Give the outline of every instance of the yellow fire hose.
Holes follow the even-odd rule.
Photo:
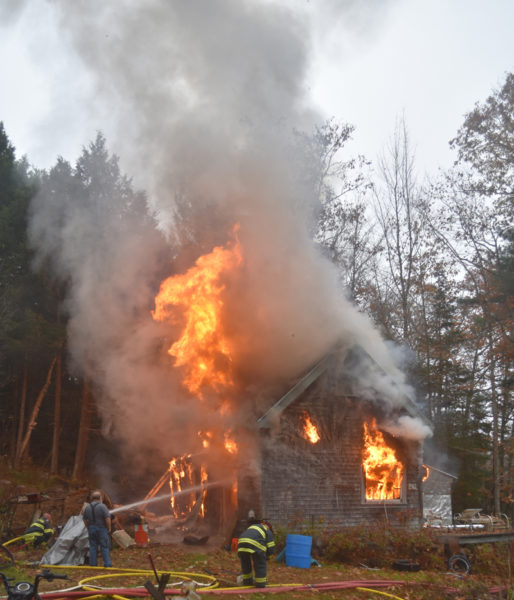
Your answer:
[[[405,600],[395,595],[382,591],[374,589],[361,587],[357,587],[356,589],[361,591],[365,591],[373,593],[380,594],[387,597],[392,598],[396,600]]]
[[[17,537],[16,537],[2,544],[4,547],[14,543],[20,540],[22,540],[24,539],[24,535],[22,535]]]
[[[93,567],[86,565],[73,566],[67,565],[43,565],[42,563],[41,568],[74,570],[79,569],[83,569],[105,571],[112,571],[103,575],[90,576],[83,579],[78,584],[83,590],[90,591],[95,591],[100,592],[93,596],[89,596],[87,600],[96,600],[105,596],[105,590],[86,584],[93,580],[117,577],[121,575],[128,577],[146,575],[155,575],[154,570],[144,569],[130,569],[111,567]],[[200,583],[203,590],[212,590],[217,589],[220,591],[225,588],[219,588],[219,583],[214,576],[201,573],[191,573],[163,570],[158,570],[157,575],[167,574],[198,583],[196,580],[198,578],[210,581],[208,585]],[[356,587],[357,590],[378,594],[396,600],[404,600],[395,595],[380,590],[362,587]],[[7,546],[25,538],[21,535],[6,542],[2,546]],[[133,600],[124,596],[113,594],[109,595],[116,600]],[[239,586],[241,587],[227,588],[232,590],[243,589],[249,586]],[[303,584],[293,583],[287,585],[294,586],[302,586]]]
[[[151,576],[155,575],[154,570],[140,569],[127,569],[112,567],[99,567],[79,566],[57,565],[39,565],[43,568],[49,568],[54,569],[58,568],[65,569],[92,569],[102,571],[110,571],[109,573],[101,575],[95,575],[84,578],[78,582],[78,586],[87,591],[98,591],[97,595],[88,598],[88,600],[95,599],[101,597],[105,597],[105,590],[99,589],[86,584],[89,582],[100,579],[112,578],[121,576],[126,577],[141,577],[142,575]],[[165,570],[157,570],[159,576],[163,574],[168,574],[174,577],[179,577],[184,580],[193,581],[201,586],[205,590],[211,590],[218,587],[219,583],[215,577],[201,573],[190,573]],[[113,594],[108,595],[117,600],[132,600],[124,596]],[[208,581],[208,584],[198,582],[197,579],[203,579]]]

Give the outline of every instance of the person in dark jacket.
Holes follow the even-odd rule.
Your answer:
[[[32,543],[36,548],[50,539],[54,533],[54,530],[51,526],[51,517],[50,513],[44,513],[40,518],[33,522],[30,526],[24,533],[24,542],[28,544]]]
[[[85,526],[88,530],[89,544],[89,562],[90,566],[97,566],[98,560],[98,545],[100,548],[104,567],[112,567],[110,555],[111,516],[109,511],[106,506],[102,502],[102,495],[100,491],[94,491],[91,495],[91,502],[84,507],[83,512],[83,518]]]
[[[250,510],[249,519],[249,526],[241,535],[238,540],[237,550],[241,565],[242,575],[242,583],[245,585],[254,585],[260,588],[266,587],[267,581],[267,560],[273,553],[275,549],[275,544],[274,537],[271,525],[255,518]],[[252,573],[252,561],[253,563],[253,569],[254,573]]]

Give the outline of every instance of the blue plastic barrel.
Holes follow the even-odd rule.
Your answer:
[[[288,534],[286,537],[286,546],[285,550],[286,558],[286,565],[291,567],[310,568],[311,562],[311,557],[312,537],[310,536],[297,535],[293,534]]]

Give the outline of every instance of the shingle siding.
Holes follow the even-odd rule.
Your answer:
[[[364,502],[362,472],[363,422],[370,416],[358,399],[337,395],[327,395],[327,391],[337,392],[330,379],[314,385],[281,414],[280,421],[275,430],[261,430],[261,471],[260,475],[261,515],[273,523],[285,526],[294,523],[297,529],[318,524],[331,528],[377,523],[387,520],[393,525],[414,528],[422,525],[421,513],[419,444],[398,441],[397,446],[406,468],[402,501],[373,504]],[[302,411],[307,411],[322,437],[318,443],[312,444],[302,437]]]

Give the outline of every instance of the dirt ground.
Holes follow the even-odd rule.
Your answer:
[[[325,563],[305,569],[289,567],[272,559],[268,564],[268,575],[269,585],[266,591],[254,589],[233,589],[233,595],[240,598],[265,598],[271,594],[276,598],[304,598],[315,593],[318,599],[370,600],[388,597],[404,600],[485,599],[514,597],[487,591],[507,583],[490,578],[472,575],[458,576],[452,573],[419,571],[415,573],[401,572],[391,569],[354,568],[346,565]],[[204,545],[195,546],[183,544],[151,544],[147,547],[113,548],[111,555],[114,566],[114,570],[94,569],[86,567],[64,568],[53,569],[56,573],[69,575],[68,581],[56,580],[50,583],[43,581],[40,587],[41,592],[65,589],[78,585],[85,578],[94,577],[86,583],[103,587],[122,588],[140,586],[147,580],[157,585],[150,561],[151,556],[157,570],[173,572],[169,583],[175,588],[180,588],[180,582],[191,579],[200,583],[200,589],[217,581],[218,589],[202,591],[202,595],[219,597],[227,594],[226,588],[237,588],[236,578],[240,571],[237,554],[219,548],[219,540],[213,540]],[[17,565],[6,572],[17,580],[31,580],[41,568],[36,562],[42,557],[42,551],[13,549]],[[331,583],[353,586],[345,589],[325,590],[315,587]],[[129,575],[126,569],[147,570],[136,575]],[[395,582],[373,590],[376,582]],[[303,585],[314,586],[295,590],[290,587]],[[276,586],[288,586],[286,591],[278,591]],[[108,574],[112,576],[94,579]]]
[[[221,597],[228,594],[227,588],[231,588],[231,595],[241,598],[265,598],[271,596],[278,598],[304,598],[315,594],[318,599],[372,600],[386,597],[404,600],[465,600],[514,599],[511,574],[506,573],[503,578],[471,574],[463,576],[441,571],[401,572],[388,567],[382,569],[351,566],[339,563],[330,563],[319,556],[320,567],[312,565],[309,569],[292,568],[273,559],[268,562],[268,586],[265,591],[254,589],[237,589],[236,579],[240,571],[237,554],[223,549],[225,540],[211,536],[205,545],[189,545],[181,542],[157,544],[155,537],[148,547],[133,547],[125,549],[115,546],[111,552],[115,570],[94,569],[86,567],[52,568],[56,573],[69,575],[69,580],[42,581],[39,591],[44,592],[67,589],[77,585],[87,577],[97,577],[86,583],[109,588],[121,588],[141,586],[147,581],[156,583],[150,560],[151,556],[157,570],[171,572],[170,585],[178,589],[181,582],[192,580],[199,582],[201,595]],[[45,488],[50,498],[39,507],[52,513],[55,525],[64,524],[70,515],[78,514],[88,492],[86,487],[69,488],[65,485]],[[4,571],[16,581],[31,581],[41,569],[39,562],[45,550],[28,550],[12,545],[12,550],[17,563]],[[14,525],[22,530],[29,524],[34,505],[19,506]],[[3,485],[3,499],[13,495],[33,491],[32,486]],[[502,595],[496,591],[499,586],[511,589]],[[130,575],[126,570],[144,570],[137,575]],[[218,588],[209,590],[201,588],[214,583]],[[322,589],[330,583],[340,589]],[[372,588],[382,581],[385,587]],[[126,528],[130,535],[134,535],[132,528]]]

